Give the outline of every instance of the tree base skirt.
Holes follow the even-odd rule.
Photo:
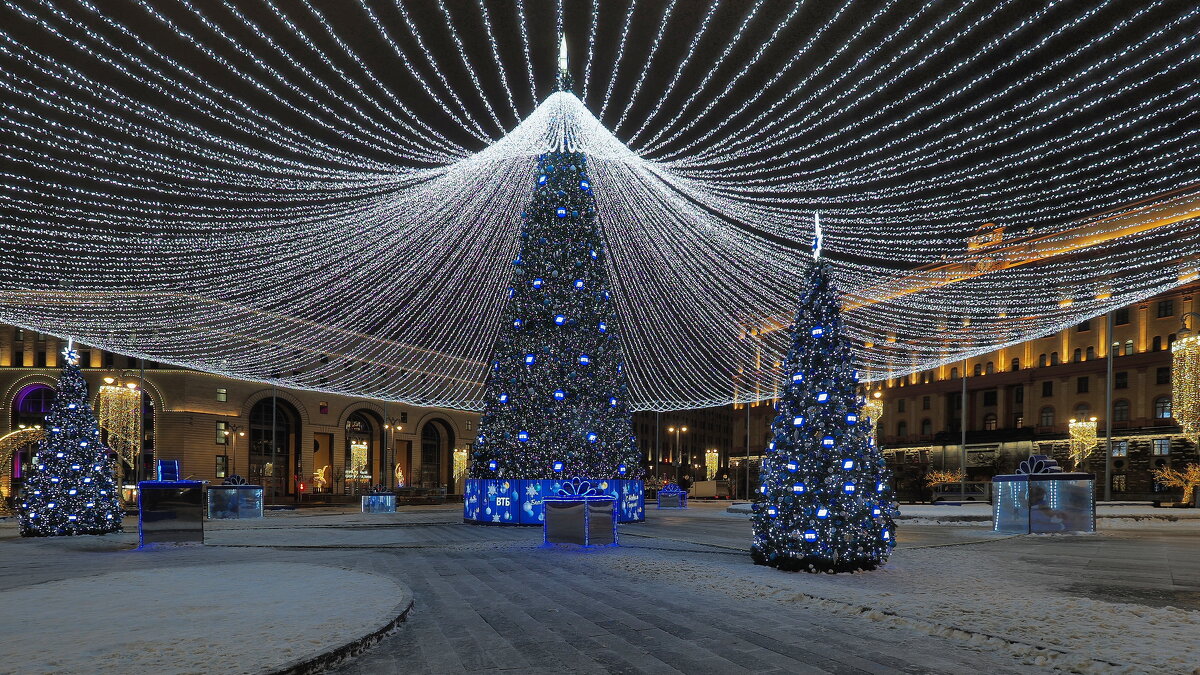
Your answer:
[[[859,558],[834,561],[825,558],[809,557],[795,557],[783,555],[778,555],[774,560],[769,560],[767,555],[756,548],[752,548],[751,555],[753,562],[757,565],[774,567],[783,571],[795,572],[800,571],[814,573],[839,573],[875,570],[884,563],[872,558]]]
[[[464,485],[464,500],[463,521],[471,524],[542,527],[544,523],[543,495],[557,495],[565,479],[467,479]],[[600,493],[616,498],[617,522],[622,523],[643,522],[645,518],[645,502],[644,481],[638,480],[590,479],[590,484]]]

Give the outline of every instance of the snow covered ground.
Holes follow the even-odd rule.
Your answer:
[[[259,562],[133,570],[59,580],[0,591],[0,636],[0,670],[17,673],[193,673],[198,672],[259,673],[307,659],[349,643],[384,627],[411,603],[411,593],[402,585],[379,575],[308,564]],[[117,604],[118,590],[129,600]]]

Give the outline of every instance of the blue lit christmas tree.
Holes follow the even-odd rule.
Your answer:
[[[860,417],[862,405],[850,345],[843,333],[839,295],[831,283],[828,264],[818,257],[806,273],[807,280],[792,333],[792,344],[783,367],[785,379],[773,426],[773,440],[764,454],[761,490],[753,509],[753,562],[791,571],[838,572],[874,569],[885,562],[894,543],[894,504],[884,459],[872,439],[871,422]]]
[[[486,388],[486,405],[473,451],[472,478],[546,479],[578,477],[597,479],[640,477],[640,454],[634,440],[617,318],[605,267],[605,256],[586,155],[568,150],[566,142],[538,157],[534,194],[522,217],[521,244],[507,296],[506,321],[497,343]],[[560,60],[560,89],[570,91],[570,80]]]
[[[57,385],[54,403],[45,421],[46,437],[39,445],[19,498],[19,515],[21,536],[53,536],[112,533],[121,531],[122,510],[117,489],[111,454],[101,441],[97,421],[87,401],[88,390],[78,365],[76,352],[70,347],[64,352],[65,364]]]

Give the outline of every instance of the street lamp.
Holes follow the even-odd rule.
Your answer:
[[[678,482],[681,476],[680,472],[682,465],[680,458],[680,434],[688,431],[686,426],[677,427],[671,426],[667,430],[675,435],[675,443],[673,457],[676,470],[676,482]]]
[[[386,469],[384,480],[384,484],[393,487],[398,487],[395,484],[395,471],[394,466],[396,459],[394,453],[395,446],[394,435],[397,431],[403,431],[402,420],[400,417],[386,417],[384,427],[389,436],[388,446],[382,454]]]
[[[226,438],[226,443],[230,446],[231,450],[227,451],[227,458],[233,457],[236,450],[236,439],[239,437],[245,437],[246,432],[243,426],[231,422],[227,422],[223,433]],[[233,468],[231,460],[227,459],[228,464],[225,468],[226,478],[233,473]]]

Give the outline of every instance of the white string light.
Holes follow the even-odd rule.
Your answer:
[[[577,7],[590,8],[582,94],[554,93],[528,112],[515,77],[551,72],[559,37],[530,32],[524,2],[381,6],[362,0],[344,14],[268,0],[253,14],[231,0],[210,6],[182,0],[170,9],[139,0],[130,14],[105,14],[89,1],[13,0],[0,23],[0,279],[0,320],[131,355],[253,380],[344,394],[476,409],[518,246],[520,213],[533,189],[535,158],[553,143],[588,154],[635,407],[665,410],[774,397],[804,259],[819,251],[847,296],[846,324],[866,379],[898,377],[1046,334],[1200,276],[1200,174],[1189,159],[1200,152],[1199,8],[1155,1],[1125,8],[1112,0],[1062,11],[1020,11],[1019,3],[885,3],[853,16],[850,3],[773,5],[761,0],[737,11],[712,2],[690,22],[673,2],[647,8],[632,0],[601,24],[607,2],[554,3],[554,24]]]

